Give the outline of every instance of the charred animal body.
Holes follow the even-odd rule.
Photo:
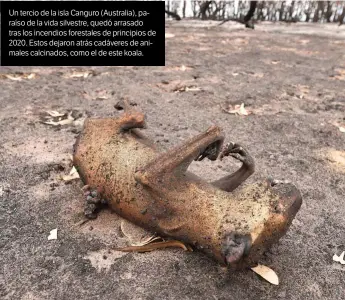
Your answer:
[[[293,184],[275,184],[268,180],[239,187],[254,171],[254,161],[245,149],[238,144],[230,143],[223,147],[224,137],[219,127],[213,126],[202,133],[174,148],[163,153],[137,128],[145,128],[144,116],[124,101],[125,111],[117,118],[95,118],[86,120],[83,129],[74,146],[74,163],[84,184],[96,190],[107,202],[109,207],[119,215],[135,224],[160,235],[179,240],[203,252],[220,263],[236,269],[255,265],[266,249],[276,242],[285,234],[301,205],[302,201],[301,194]],[[214,182],[207,182],[187,170],[192,160],[202,160],[206,158],[211,160],[222,159],[228,156],[239,160],[243,163],[239,170]]]

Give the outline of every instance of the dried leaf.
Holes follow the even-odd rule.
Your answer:
[[[49,236],[48,235],[48,240],[56,240],[57,238],[57,229],[53,229],[52,231],[51,229]]]
[[[306,85],[303,85],[300,84],[296,85],[292,85],[292,87],[296,88],[305,93],[309,93],[310,89],[310,86]]]
[[[309,93],[310,91],[310,87],[306,85],[297,85],[296,87],[299,89],[300,93],[301,94],[297,96],[301,99],[302,99],[306,97]]]
[[[180,93],[181,92],[190,92],[201,91],[201,88],[197,87],[194,80],[180,81],[182,80],[165,81],[165,80],[160,83],[156,84],[156,86],[165,91],[170,92]]]
[[[56,111],[46,111],[46,113],[53,117],[58,117],[66,115],[64,113],[60,113]]]
[[[182,65],[182,66],[178,68],[178,70],[183,71],[185,71],[193,69],[194,67]]]
[[[78,72],[76,71],[68,74],[66,74],[62,77],[67,78],[82,78],[80,77],[86,78],[92,75],[92,72],[90,71]]]
[[[163,249],[171,247],[179,247],[185,250],[185,251],[189,251],[189,248],[183,243],[179,241],[175,240],[171,240],[167,241],[159,242],[141,246],[132,246],[119,248],[115,248],[113,249],[117,251],[132,252],[137,252],[141,253],[143,252],[147,252],[159,249]]]
[[[84,117],[85,118],[81,118],[73,121],[73,125],[75,126],[79,126],[82,127],[86,118]]]
[[[201,91],[201,88],[197,87],[186,87],[185,90],[186,92],[190,91],[194,92],[197,91]]]
[[[11,80],[16,81],[21,81],[23,79],[32,79],[36,77],[36,74],[34,73],[27,74],[25,73],[17,73],[13,74],[0,74],[0,77],[4,77]]]
[[[185,71],[190,70],[195,68],[191,66],[182,65],[180,66],[167,66],[163,69],[166,71]]]
[[[170,38],[175,37],[175,35],[170,33],[165,33],[165,38]]]
[[[338,69],[340,68],[334,70],[339,74],[330,77],[332,77],[332,79],[340,80],[344,81],[345,79],[345,69]]]
[[[76,174],[72,175],[66,175],[61,178],[66,182],[72,181],[72,180],[80,178],[79,175],[80,174]]]
[[[65,125],[71,124],[73,121],[73,119],[66,119],[56,122],[49,120],[51,121],[43,122],[45,124],[54,126]]]
[[[124,219],[121,222],[120,226],[121,232],[122,232],[124,236],[128,238],[131,244],[139,243],[142,242],[143,237],[148,236],[148,235],[152,236],[152,235],[142,228]]]
[[[277,275],[273,270],[266,266],[262,265],[258,265],[258,266],[251,268],[254,272],[272,284],[277,285],[279,284],[279,279]]]
[[[75,167],[73,166],[69,174],[70,175],[77,174],[78,173]]]
[[[240,107],[239,114],[242,115],[249,115],[249,111],[248,113],[247,111],[244,107],[244,103],[242,103]]]
[[[12,75],[7,74],[9,75],[5,75],[5,77],[11,80],[16,81],[20,81],[23,79],[21,77],[17,77]]]
[[[244,103],[240,104],[242,105],[238,105],[232,106],[230,105],[228,109],[223,108],[221,109],[227,113],[232,114],[244,115],[245,116],[253,113],[251,112],[246,110],[244,106]]]
[[[345,124],[337,122],[333,122],[332,125],[336,126],[339,130],[340,132],[345,133]]]
[[[59,121],[55,121],[51,120],[43,122],[45,124],[55,126],[63,125],[67,125],[73,123],[74,119],[72,116],[72,112],[71,112],[67,115],[67,119],[64,119],[60,120],[59,118]]]
[[[179,87],[173,91],[175,91],[175,93],[184,92],[192,92],[201,91],[201,89],[199,87],[195,86],[181,86],[183,87]]]
[[[152,235],[153,236],[149,236],[149,237],[144,239],[140,242],[136,243],[132,243],[131,246],[143,246],[151,243],[155,241],[162,240],[162,238],[158,236]]]
[[[74,166],[73,166],[69,174],[67,175],[62,176],[62,179],[67,182],[72,180],[80,178],[79,174]]]
[[[103,100],[110,99],[108,98],[112,95],[106,90],[95,90],[95,91],[88,93],[84,91],[82,94],[85,99],[90,100]]]
[[[344,257],[345,255],[345,251],[344,251],[338,256],[335,254],[334,253],[333,260],[334,261],[341,263],[343,266],[345,263]]]
[[[162,238],[153,234],[151,234],[142,228],[124,219],[123,219],[120,224],[120,228],[122,232],[130,241],[131,246],[143,246],[159,240],[163,240]]]

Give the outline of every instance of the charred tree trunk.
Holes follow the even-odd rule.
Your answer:
[[[320,11],[323,12],[323,8],[324,6],[322,1],[318,1],[317,4],[317,10],[316,8],[315,13],[313,18],[313,22],[318,22],[319,20],[319,13]],[[321,16],[322,18],[322,15]]]
[[[186,1],[183,1],[183,4],[182,13],[184,19],[186,16]]]
[[[196,2],[194,1],[191,2],[192,6],[193,18],[196,18],[197,14],[197,9]]]
[[[293,17],[294,9],[295,1],[292,1],[289,11],[289,15],[288,20],[291,21],[292,21]]]
[[[327,22],[329,23],[331,22],[332,10],[332,3],[331,1],[327,1],[327,10],[325,16]]]
[[[201,19],[203,20],[207,19],[207,17],[206,13],[209,8],[209,7],[212,2],[213,1],[207,1],[203,2],[200,6],[200,11],[199,15],[201,15]]]
[[[169,16],[171,16],[176,20],[180,21],[181,19],[181,18],[176,12],[172,12],[168,10],[165,10],[165,13]]]
[[[279,21],[282,21],[283,19],[284,12],[285,6],[285,1],[283,1],[281,5],[281,7],[279,11]]]
[[[309,8],[307,8],[309,9],[304,12],[306,16],[306,18],[305,22],[309,22],[310,20],[310,15],[311,13]]]
[[[214,3],[215,7],[216,7],[212,14],[211,16],[210,14],[210,19],[215,20],[217,19],[217,14],[220,10],[220,5],[219,7],[215,1]]]
[[[225,20],[219,24],[217,25],[219,26],[223,24],[228,21],[233,21],[238,22],[242,24],[245,24],[245,27],[249,28],[254,29],[254,24],[251,22],[250,21],[254,15],[257,4],[258,1],[251,1],[250,3],[250,7],[248,12],[244,17],[240,16],[240,18],[234,18],[232,17]],[[223,9],[225,10],[225,3]]]
[[[342,14],[340,15],[338,21],[339,19],[339,26],[343,24],[345,16],[345,5],[343,8]]]
[[[250,21],[253,16],[255,12],[256,6],[257,8],[257,2],[259,1],[251,1],[250,3],[250,7],[248,12],[245,16],[244,18],[244,22],[247,23]]]
[[[265,4],[264,0],[263,3],[262,1],[258,7],[258,14],[257,19],[263,21],[264,19],[263,13],[263,9]]]

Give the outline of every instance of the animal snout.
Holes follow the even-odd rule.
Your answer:
[[[223,242],[222,249],[223,255],[225,259],[226,264],[229,266],[235,265],[245,256],[249,254],[252,243],[250,235],[243,235],[235,233],[229,233],[225,238]]]

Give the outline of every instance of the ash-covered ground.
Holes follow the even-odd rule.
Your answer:
[[[332,256],[345,250],[345,133],[340,131],[345,122],[345,29],[336,25],[259,24],[254,31],[230,22],[220,26],[212,22],[183,21],[166,23],[166,67],[1,67],[0,79],[0,295],[2,299],[264,299],[343,299],[345,291],[345,266],[333,261]],[[303,204],[286,236],[266,254],[260,263],[272,268],[279,275],[280,283],[277,287],[262,280],[250,270],[236,273],[229,273],[201,253],[172,249],[141,253],[121,253],[107,250],[112,246],[125,246],[138,232],[115,214],[103,210],[97,219],[78,226],[83,216],[83,198],[80,179],[65,182],[59,178],[69,173],[72,165],[69,155],[86,116],[116,116],[122,113],[113,107],[121,97],[126,97],[146,114],[148,127],[145,132],[156,143],[167,149],[199,133],[215,123],[224,129],[226,140],[244,144],[256,160],[256,172],[247,182],[251,182],[268,176],[293,181],[302,192]],[[239,168],[239,163],[229,158],[222,161],[193,163],[190,169],[209,181]],[[69,124],[57,126],[41,123],[48,120],[46,111],[71,112]],[[242,104],[250,114],[246,116],[226,113],[233,105]],[[58,231],[57,240],[47,240],[49,232],[56,227]]]

